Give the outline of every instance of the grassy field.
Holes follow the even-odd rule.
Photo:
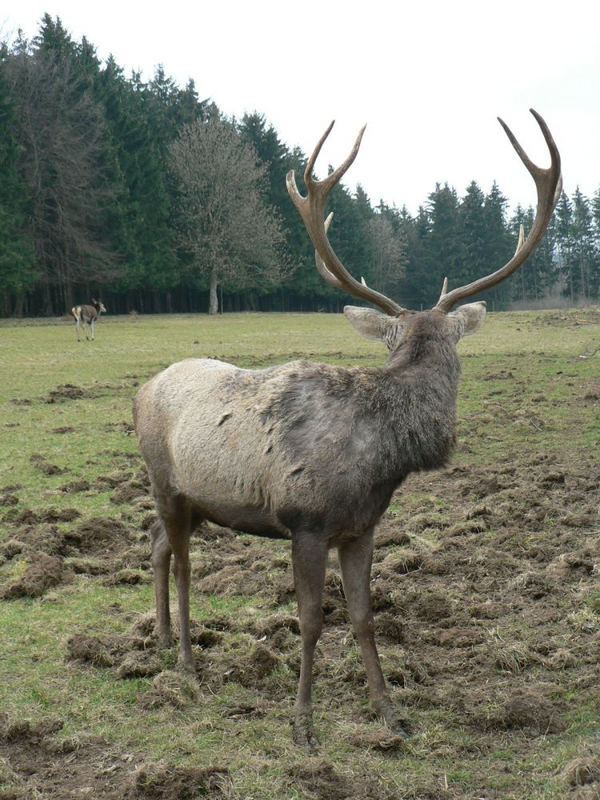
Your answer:
[[[384,363],[383,347],[358,337],[340,315],[254,315],[105,318],[97,328],[97,341],[77,343],[74,328],[66,323],[0,323],[0,798],[322,798],[424,799],[453,798],[584,799],[600,798],[600,590],[598,583],[600,472],[597,456],[600,439],[600,311],[588,310],[490,315],[482,332],[460,343],[463,371],[459,405],[459,447],[449,470],[411,477],[395,498],[379,529],[373,588],[384,669],[414,731],[407,743],[390,737],[369,714],[360,656],[350,633],[334,556],[327,577],[324,632],[316,660],[316,723],[323,747],[316,757],[293,748],[289,723],[300,660],[288,547],[208,526],[194,537],[192,609],[198,681],[177,673],[175,651],[158,651],[153,636],[153,600],[147,531],[154,512],[131,424],[131,401],[139,385],[167,364],[189,356],[214,356],[251,368],[303,357],[344,365]]]

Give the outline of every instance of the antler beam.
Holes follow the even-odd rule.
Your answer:
[[[469,284],[447,291],[447,278],[445,279],[441,295],[435,308],[446,313],[460,301],[490,288],[505,280],[521,266],[533,252],[543,237],[561,193],[562,189],[561,162],[560,155],[551,133],[545,121],[534,109],[529,109],[538,123],[550,152],[551,164],[548,169],[543,169],[531,161],[512,132],[502,119],[498,118],[516,152],[533,178],[537,189],[537,208],[535,220],[527,238],[523,242],[523,231],[520,232],[519,241],[514,255],[505,265],[496,271]]]
[[[359,150],[363,134],[366,126],[362,128],[349,155],[342,164],[322,181],[317,181],[313,177],[314,166],[323,145],[332,129],[334,122],[332,122],[318,142],[308,161],[304,174],[304,181],[307,188],[307,197],[302,196],[298,190],[293,169],[287,174],[286,181],[288,192],[302,218],[315,249],[316,268],[327,283],[356,297],[376,305],[386,313],[394,316],[402,314],[405,310],[391,299],[359,282],[348,272],[332,248],[327,236],[327,231],[331,222],[332,214],[325,221],[324,216],[325,204],[331,191],[355,160]]]

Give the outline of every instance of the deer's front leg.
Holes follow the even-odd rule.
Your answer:
[[[315,648],[322,629],[322,600],[327,554],[327,543],[323,538],[313,534],[299,534],[293,538],[292,553],[295,589],[299,610],[299,618],[302,641],[302,651],[300,677],[296,704],[293,737],[295,743],[311,749],[318,747],[319,743],[314,731],[312,719],[312,673]]]
[[[388,727],[396,734],[402,736],[408,735],[403,726],[402,718],[392,702],[386,687],[375,643],[374,630],[374,622],[371,603],[370,580],[373,551],[373,532],[371,531],[357,539],[342,544],[338,548],[344,591],[354,631],[360,647],[367,676],[371,703],[376,712],[383,717]]]

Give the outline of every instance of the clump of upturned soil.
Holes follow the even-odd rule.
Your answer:
[[[121,485],[113,494],[111,498],[111,502],[117,505],[132,503],[140,498],[145,498],[149,497],[149,488],[148,483],[137,478],[132,478]]]
[[[263,686],[265,681],[275,668],[282,663],[281,658],[262,642],[258,642],[248,651],[240,647],[229,653],[230,667],[221,659],[227,656],[217,655],[219,667],[216,671],[216,678],[221,673],[223,678],[228,681],[235,681],[248,688],[259,688]]]
[[[63,562],[61,558],[43,553],[39,553],[35,559],[27,567],[23,575],[11,582],[0,591],[0,599],[9,600],[24,597],[39,597],[50,588],[55,587],[63,581],[65,571]]]
[[[121,655],[126,651],[126,644],[120,640],[116,641],[115,637],[106,636],[102,637],[90,636],[82,634],[77,634],[70,637],[67,642],[67,648],[68,658],[72,660],[77,660],[97,666],[108,667],[113,666]]]
[[[200,699],[200,691],[198,683],[194,676],[180,671],[166,670],[161,672],[154,678],[151,689],[144,693],[140,698],[141,705],[147,708],[163,706],[170,706],[180,709],[197,704]]]
[[[18,525],[34,525],[45,522],[50,523],[73,521],[81,516],[80,512],[76,509],[72,508],[58,509],[53,507],[36,512],[29,509],[25,509],[15,514],[11,513],[6,520]]]
[[[121,521],[110,518],[92,518],[83,521],[74,529],[64,534],[67,541],[79,551],[85,553],[91,553],[103,550],[107,548],[115,549],[115,547],[122,549],[123,544],[129,541],[129,530]]]
[[[194,768],[172,767],[151,764],[139,767],[131,779],[122,796],[123,800],[195,800],[199,797],[232,797],[231,782],[228,769],[219,767]]]
[[[71,426],[61,426],[51,430],[51,433],[56,434],[64,434],[71,433],[75,431],[75,428]]]
[[[91,486],[88,480],[84,479],[79,480],[71,481],[59,487],[59,490],[64,493],[79,493],[90,490]]]
[[[90,397],[95,397],[94,393],[89,390],[68,383],[58,386],[49,392],[47,396],[41,398],[44,403],[48,404],[61,403],[70,400],[75,400]]]
[[[549,698],[543,689],[536,687],[516,688],[506,697],[491,708],[480,710],[476,715],[477,724],[488,730],[503,730],[526,729],[534,733],[546,735],[559,732],[565,729],[565,724],[561,717],[561,706]]]
[[[293,782],[293,786],[297,786],[319,800],[394,800],[397,796],[377,779],[355,773],[349,778],[336,771],[330,763],[320,760],[308,760],[289,769],[288,773]]]
[[[400,643],[404,641],[405,636],[405,632],[403,624],[400,618],[397,614],[386,612],[380,612],[375,617],[375,627],[376,635],[392,642]]]
[[[64,474],[67,470],[49,462],[45,456],[41,454],[33,454],[30,458],[31,464],[39,471],[49,476],[57,474],[57,475]]]
[[[63,728],[64,723],[61,719],[55,718],[50,718],[42,720],[35,724],[28,720],[22,720],[16,721],[12,720],[5,714],[0,714],[0,742],[5,743],[11,743],[28,740],[34,743],[38,743],[45,737],[55,733]]]
[[[370,750],[384,754],[395,754],[407,748],[407,740],[400,736],[393,734],[388,730],[384,728],[380,728],[376,730],[362,731],[353,733],[348,737],[348,741],[354,746],[362,750]]]
[[[569,787],[578,787],[596,783],[600,783],[600,754],[590,752],[586,754],[576,758],[567,764],[563,771],[562,775],[565,782]],[[600,784],[598,787],[600,791]]]
[[[162,669],[162,661],[158,656],[150,651],[144,650],[139,652],[129,652],[125,654],[117,670],[117,677],[122,679],[129,678],[148,677],[158,674]]]

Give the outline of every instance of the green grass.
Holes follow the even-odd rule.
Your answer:
[[[186,357],[216,357],[252,368],[302,357],[344,365],[384,363],[382,346],[360,338],[340,315],[240,314],[211,319],[201,316],[106,318],[97,327],[97,341],[77,343],[73,326],[66,324],[0,324],[0,487],[18,486],[19,510],[76,507],[83,517],[126,517],[133,526],[140,524],[142,513],[111,503],[112,490],[65,494],[58,488],[69,481],[139,470],[136,440],[131,433],[131,402],[139,384],[168,364]],[[200,707],[142,709],[138,699],[150,687],[151,679],[116,680],[114,672],[66,660],[66,641],[72,633],[117,634],[128,632],[135,615],[153,610],[152,585],[108,587],[92,577],[78,576],[40,598],[0,602],[0,708],[17,719],[57,715],[65,720],[64,735],[100,735],[120,749],[174,765],[228,765],[239,797],[268,800],[309,796],[289,778],[289,769],[312,760],[292,746],[289,724],[293,702],[293,691],[270,703],[263,718],[235,720],[223,715],[225,705],[256,701],[256,691],[230,682],[216,693],[204,688]],[[597,349],[600,345],[600,317],[593,311],[492,314],[481,332],[459,344],[464,368],[459,403],[459,446],[453,464],[486,465],[529,451],[553,454],[576,463],[578,454],[600,445],[600,427],[596,403],[582,399],[600,389]],[[494,738],[468,729],[457,710],[434,705],[410,712],[418,718],[417,733],[400,754],[385,755],[350,743],[351,731],[377,730],[379,723],[366,721],[364,693],[345,694],[341,703],[327,696],[339,668],[359,668],[357,651],[341,652],[316,687],[316,723],[323,743],[322,756],[342,776],[373,774],[400,798],[494,796],[524,800],[556,800],[565,796],[559,773],[564,763],[598,735],[597,694],[576,691],[565,732],[527,744],[502,730]],[[441,529],[452,521],[453,504],[430,486],[409,486],[392,503],[391,520],[429,505],[431,520],[421,534],[425,546],[436,548]],[[252,620],[267,613],[263,597],[222,597],[193,594],[193,617],[200,620],[217,613],[236,619]],[[564,611],[575,615],[572,625],[598,621],[600,602],[597,590]],[[50,391],[70,383],[91,393],[81,399],[46,404]],[[0,542],[15,535],[10,508],[0,509]],[[66,471],[62,474],[44,475],[30,458],[37,453]],[[528,629],[513,625],[500,633],[508,643],[527,641]],[[0,566],[0,584],[25,568],[18,559]],[[271,678],[286,688],[293,678],[284,670]],[[0,784],[13,778],[0,759]],[[537,537],[524,531],[523,545],[532,545]],[[543,534],[551,537],[554,522],[547,518]],[[241,634],[232,635],[231,646],[243,645]],[[53,432],[64,425],[75,429],[68,434]],[[172,668],[173,655],[166,653],[164,665]],[[492,541],[494,530],[481,535]],[[284,557],[288,547],[277,544]]]

